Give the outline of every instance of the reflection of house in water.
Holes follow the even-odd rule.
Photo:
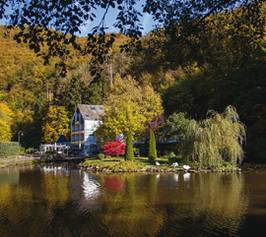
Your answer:
[[[83,175],[83,182],[82,186],[84,197],[87,199],[93,199],[98,197],[100,193],[99,186],[98,182],[91,177],[90,176],[88,173],[84,172]]]
[[[104,109],[102,105],[95,105],[79,104],[76,109],[71,122],[71,142],[74,147],[78,150],[82,151],[85,155],[90,154],[95,154],[97,151],[96,138],[94,133],[101,123],[101,117],[104,113]]]
[[[56,173],[62,174],[66,174],[66,176],[69,172],[69,169],[65,166],[55,165],[51,164],[47,164],[42,167],[42,171],[45,173],[51,173],[58,174]]]
[[[91,174],[78,170],[72,170],[70,174],[70,190],[71,200],[78,204],[79,208],[83,210],[90,209],[90,210],[97,209],[99,206],[98,198],[99,198],[101,190],[100,189],[100,185],[95,176]]]

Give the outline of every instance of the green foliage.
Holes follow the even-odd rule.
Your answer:
[[[25,151],[26,154],[33,154],[39,150],[29,147],[31,148],[27,148]]]
[[[128,161],[133,161],[135,159],[134,154],[133,141],[133,137],[131,132],[130,131],[127,135],[126,142],[126,150],[125,159]]]
[[[169,116],[168,117],[162,127],[161,130],[163,134],[164,139],[167,140],[172,140],[180,142],[182,142],[184,139],[187,128],[187,127],[189,124],[190,120],[188,119],[186,114],[181,112],[182,113],[174,113]]]
[[[242,147],[245,137],[245,126],[240,122],[239,117],[234,107],[228,106],[222,114],[217,113],[213,111],[210,111],[207,119],[199,121],[191,120],[187,128],[182,149],[183,156],[190,160],[199,162],[201,167],[215,167],[224,161],[235,165],[239,162],[241,162],[244,155]]]
[[[87,72],[83,71],[82,70],[83,76],[79,75],[73,75],[67,82],[65,86],[65,90],[63,95],[61,89],[58,93],[57,98],[55,98],[57,102],[57,104],[62,105],[65,107],[68,112],[70,118],[71,118],[75,109],[78,103],[79,104],[102,104],[107,88],[106,89],[104,78],[100,80],[94,81],[89,77],[90,78],[85,78]]]
[[[124,171],[131,171],[138,170],[144,168],[147,164],[147,162],[137,161],[125,161],[120,158],[116,158],[112,157],[113,158],[106,158],[103,160],[95,160],[89,159],[85,160],[82,164],[83,167],[99,167],[99,169],[109,169],[113,171],[123,170]]]
[[[97,132],[100,137],[109,137],[113,138],[118,135],[123,134],[125,135],[130,132],[134,138],[145,131],[145,125],[151,121],[157,116],[161,114],[163,110],[162,108],[160,96],[154,92],[153,88],[149,85],[141,85],[134,80],[133,78],[129,77],[122,79],[121,77],[117,76],[114,81],[111,91],[104,104],[105,108],[105,113],[103,117],[103,124]]]
[[[258,153],[262,154],[264,151],[262,146],[259,146],[259,141],[266,138],[265,122],[266,110],[266,102],[263,95],[266,94],[265,64],[261,58],[259,61],[254,61],[250,64],[242,67],[232,72],[228,72],[226,76],[215,70],[196,71],[185,77],[177,79],[176,84],[172,86],[164,93],[163,98],[165,111],[169,114],[174,112],[185,111],[189,116],[198,120],[203,119],[207,111],[211,108],[217,111],[222,111],[226,105],[231,104],[237,108],[240,116],[247,128],[247,136],[248,146],[246,147],[247,151],[247,159],[254,160],[264,159],[263,156],[257,156]]]
[[[49,106],[46,116],[44,120],[43,129],[43,138],[45,143],[52,143],[56,142],[60,135],[63,134],[68,137],[69,129],[69,124],[70,122],[68,118],[67,113],[64,107],[60,106]]]
[[[105,157],[106,156],[102,153],[99,153],[97,156],[99,160],[103,160]]]
[[[212,14],[203,21],[203,28],[199,28],[198,35],[186,38],[184,44],[178,45],[179,28],[164,31],[164,29],[153,32],[143,39],[144,49],[135,55],[136,60],[131,69],[137,75],[149,74],[149,79],[154,87],[158,88],[168,81],[169,73],[173,77],[172,82],[162,91],[163,106],[167,115],[182,112],[197,120],[203,119],[207,111],[211,109],[221,112],[230,103],[237,108],[242,121],[246,124],[248,141],[247,152],[247,158],[251,160],[266,157],[262,155],[264,151],[260,141],[266,138],[265,121],[266,102],[265,97],[266,91],[265,50],[266,46],[265,35],[265,21],[266,5],[261,1],[253,1],[249,10],[241,8],[231,12]],[[252,13],[255,4],[257,4],[257,9]],[[178,51],[178,54],[172,53]]]
[[[64,102],[63,102],[66,108],[69,113],[69,117],[71,117],[73,114],[76,106],[81,103],[83,102],[82,99],[82,94],[81,92],[84,87],[85,86],[83,81],[80,78],[76,77],[72,77],[69,82],[66,86],[66,90],[64,96]]]
[[[151,162],[155,162],[155,161],[157,158],[156,140],[154,131],[152,130],[154,129],[150,129],[149,144],[149,155],[148,153],[149,161]]]
[[[184,130],[189,117],[199,120],[204,118],[207,111],[211,109],[220,112],[230,103],[237,108],[242,121],[246,124],[248,141],[247,152],[249,158],[253,159],[257,157],[264,159],[264,146],[262,141],[266,140],[265,119],[266,113],[265,90],[266,86],[265,55],[266,50],[265,35],[265,1],[246,1],[247,6],[223,12],[223,7],[199,21],[194,22],[184,21],[186,25],[176,24],[155,30],[141,39],[143,48],[136,47],[130,53],[118,52],[119,46],[128,39],[123,35],[117,35],[116,45],[104,65],[104,72],[99,72],[93,63],[98,62],[88,57],[80,56],[70,45],[66,46],[63,37],[67,38],[66,42],[70,43],[70,34],[58,37],[58,32],[44,31],[42,37],[48,37],[48,32],[53,40],[57,38],[63,41],[50,45],[59,51],[54,50],[55,55],[61,54],[69,67],[68,73],[65,77],[60,76],[60,71],[53,66],[61,60],[57,58],[50,60],[50,65],[43,65],[42,60],[29,50],[24,43],[16,44],[12,39],[19,30],[15,28],[5,35],[4,28],[0,27],[0,52],[1,56],[0,67],[0,101],[9,107],[14,115],[10,122],[0,118],[0,140],[16,139],[18,131],[22,130],[24,134],[23,145],[27,147],[33,146],[37,148],[41,140],[41,124],[46,112],[47,104],[64,105],[70,118],[77,102],[99,104],[105,100],[106,115],[103,119],[104,123],[99,134],[103,137],[112,137],[132,131],[133,139],[142,135],[146,123],[162,112],[160,96],[153,91],[161,92],[163,100],[163,105],[167,115],[174,113],[166,122],[166,139],[176,139],[183,140]],[[92,49],[95,54],[104,52],[96,44],[106,43],[104,38],[92,38],[93,45]],[[192,9],[200,8],[200,13],[204,15],[208,12],[203,10],[206,6],[204,1],[194,1]],[[173,21],[167,21],[171,14],[158,14],[155,4],[151,9],[155,8],[153,13],[165,23]],[[90,68],[101,77],[94,81],[89,74]],[[73,40],[84,46],[85,40],[74,36]],[[134,79],[130,77],[126,79],[112,77],[117,73],[122,76],[131,75]],[[165,1],[161,7],[167,11],[169,4]],[[41,51],[46,55],[48,47],[41,47]],[[179,1],[181,9],[188,7]],[[25,36],[35,36],[34,31]],[[212,1],[219,5],[220,1]],[[24,33],[29,33],[26,27]],[[71,60],[66,59],[71,54]],[[181,14],[187,11],[180,11]]]
[[[98,84],[95,82],[94,89],[91,87],[92,81],[86,70],[89,58],[77,55],[72,51],[73,55],[72,59],[67,62],[71,67],[65,77],[61,77],[58,69],[54,67],[57,60],[51,60],[49,65],[44,65],[42,59],[38,57],[28,49],[27,45],[23,43],[17,44],[13,39],[14,35],[18,29],[11,30],[6,34],[4,27],[0,27],[0,52],[1,56],[0,65],[0,101],[8,106],[14,115],[9,127],[6,123],[1,122],[2,131],[9,134],[5,139],[12,139],[16,140],[18,131],[23,131],[24,135],[22,141],[22,146],[38,148],[42,138],[42,123],[47,111],[47,104],[53,104],[61,106],[65,106],[69,117],[72,116],[73,110],[77,102],[88,103],[94,103],[94,97],[102,99],[104,92],[94,92]]]
[[[10,142],[6,143],[0,142],[0,157],[5,157],[14,155],[18,155],[22,152],[21,147],[17,142]]]
[[[178,162],[180,160],[178,158],[180,157],[176,156],[177,155],[173,152],[171,152],[166,156],[168,160],[169,165],[170,164],[171,164],[175,162]]]

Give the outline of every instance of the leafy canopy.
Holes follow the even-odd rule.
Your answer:
[[[11,131],[11,126],[13,113],[10,109],[5,103],[1,102],[0,103],[0,142],[4,142],[12,140],[11,139],[12,134]]]
[[[56,142],[61,134],[68,135],[69,131],[69,124],[70,122],[65,109],[63,106],[49,106],[46,116],[44,120],[43,128],[43,139],[45,143],[52,143]]]
[[[119,0],[79,0],[57,1],[46,0],[42,1],[36,0],[7,0],[0,2],[0,19],[5,19],[10,26],[19,26],[20,30],[14,38],[19,42],[24,42],[48,63],[51,57],[56,57],[60,59],[57,65],[63,69],[64,74],[66,70],[66,58],[72,56],[69,47],[74,48],[82,53],[91,55],[92,74],[99,76],[99,72],[95,69],[108,58],[109,50],[114,41],[114,35],[106,35],[106,21],[108,13],[112,9],[116,9],[117,14],[115,19],[113,25],[119,32],[128,36],[133,40],[122,47],[127,50],[131,45],[136,45],[136,41],[142,34],[143,27],[141,23],[141,18],[144,12],[151,15],[157,28],[163,28],[167,29],[166,34],[175,37],[171,37],[173,41],[177,42],[178,47],[174,47],[181,49],[187,43],[187,39],[192,38],[201,31],[204,31],[205,19],[214,13],[219,13],[238,8],[243,8],[246,13],[246,18],[261,25],[264,23],[256,18],[258,6],[262,1],[258,0],[224,0],[206,1],[198,0],[194,1],[188,0],[169,1],[161,0],[148,0],[144,1],[136,0],[125,1]],[[87,42],[84,44],[80,44],[77,39],[77,34],[81,33],[81,28],[88,23],[95,26],[88,29]],[[95,14],[98,9],[104,10],[102,16],[98,16]],[[95,25],[96,20],[99,23]]]
[[[122,134],[126,135],[132,132],[132,136],[136,136],[140,134],[144,131],[146,123],[150,122],[157,116],[163,112],[160,95],[156,94],[150,85],[141,85],[136,82],[133,78],[129,77],[123,79],[116,75],[113,86],[109,95],[104,104],[105,108],[105,113],[103,117],[103,124],[98,131],[101,136],[106,137],[113,137]]]
[[[228,106],[223,113],[220,114],[214,111],[209,111],[207,118],[198,122],[194,120],[191,120],[187,127],[183,144],[182,151],[184,156],[193,161],[198,161],[202,167],[211,167],[219,165],[222,161],[226,161],[234,165],[241,161],[244,155],[242,147],[243,143],[245,139],[245,129],[244,125],[240,122],[239,117],[234,107]]]

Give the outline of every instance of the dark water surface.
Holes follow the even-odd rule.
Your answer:
[[[163,175],[131,174],[112,174],[98,175],[84,172],[69,166],[46,166],[42,167],[12,168],[0,169],[0,237],[12,236],[17,237],[31,236],[35,237],[44,236],[93,236],[97,237],[112,236],[118,237],[123,236],[220,236],[266,236],[266,172],[255,173],[257,172],[225,174],[214,173],[208,174],[167,174]]]

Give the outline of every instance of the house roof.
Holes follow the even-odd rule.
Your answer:
[[[78,108],[83,117],[84,120],[100,120],[102,115],[104,114],[104,107],[101,105],[94,105],[82,104],[78,104],[77,108]]]
[[[61,144],[66,143],[68,142],[66,138],[62,133],[56,142],[57,144]]]

